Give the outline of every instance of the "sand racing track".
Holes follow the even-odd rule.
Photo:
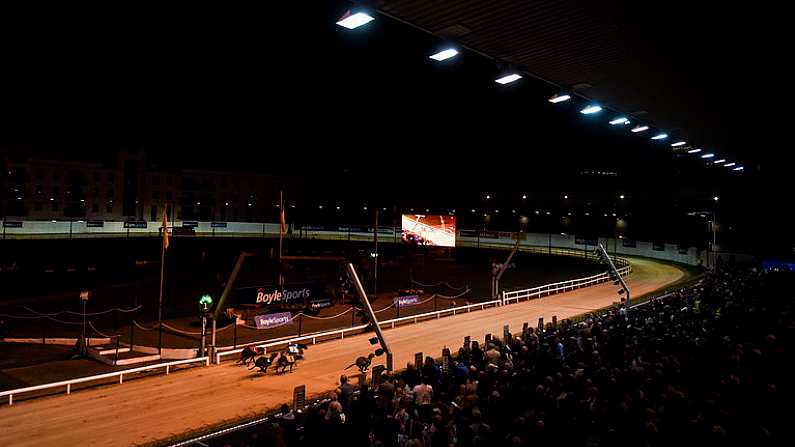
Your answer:
[[[195,368],[166,376],[161,375],[78,391],[70,395],[58,395],[0,406],[0,446],[63,445],[121,446],[149,443],[235,419],[262,415],[267,410],[291,401],[293,386],[305,384],[309,396],[333,389],[343,369],[358,356],[371,351],[368,340],[370,333],[311,346],[307,353],[307,360],[300,364],[292,374],[261,376],[231,362],[216,366]],[[414,352],[425,352],[438,356],[445,345],[457,350],[466,334],[482,340],[486,333],[501,334],[503,325],[509,324],[513,332],[519,332],[524,321],[533,326],[542,315],[548,322],[554,314],[560,319],[567,318],[609,305],[616,300],[616,288],[610,282],[552,296],[387,330],[385,334],[395,354],[395,367],[400,368],[413,361]],[[634,268],[627,282],[635,297],[659,289],[684,277],[686,273],[675,266],[643,258],[629,258]]]

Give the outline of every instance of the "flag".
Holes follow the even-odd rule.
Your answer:
[[[169,243],[168,227],[167,210],[167,206],[164,206],[163,217],[163,221],[162,225],[163,229],[163,250],[168,249]]]
[[[280,214],[280,233],[285,234],[287,231],[287,227],[284,209],[283,205],[279,208],[281,209]]]

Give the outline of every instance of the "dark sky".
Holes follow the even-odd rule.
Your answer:
[[[21,11],[0,10],[0,59],[3,73],[0,88],[1,147],[28,149],[82,159],[107,160],[121,147],[145,150],[152,161],[181,166],[247,170],[300,175],[322,188],[332,188],[343,178],[354,184],[367,184],[369,193],[406,189],[416,196],[435,194],[448,198],[463,190],[468,196],[483,191],[546,191],[554,195],[570,190],[612,195],[619,190],[631,190],[667,210],[684,202],[695,206],[717,193],[733,198],[734,208],[763,212],[769,204],[756,200],[762,193],[783,194],[788,188],[749,166],[746,175],[704,169],[699,160],[673,158],[666,144],[656,144],[605,124],[607,113],[591,118],[579,114],[580,101],[555,107],[545,101],[556,89],[532,78],[501,89],[493,81],[499,69],[493,61],[467,52],[443,65],[426,58],[445,43],[405,25],[380,17],[366,28],[348,32],[333,24],[346,8],[346,2],[331,1],[292,6],[288,2],[264,3],[239,9],[197,5],[148,8],[133,6],[79,6]],[[718,55],[704,58],[691,78],[694,90],[711,83],[715,70],[705,70]],[[665,51],[682,47],[686,41],[660,39],[648,43]],[[728,99],[713,102],[719,120],[732,113]],[[615,171],[618,178],[582,177],[582,170]],[[701,52],[721,40],[715,37],[696,46]],[[746,105],[751,87],[736,96]],[[714,98],[721,89],[711,85],[708,96]]]
[[[452,169],[469,179],[485,169],[536,177],[595,168],[621,169],[625,175],[687,169],[688,163],[674,163],[661,147],[650,146],[645,138],[632,138],[605,125],[605,115],[588,119],[576,113],[582,103],[551,107],[545,100],[556,90],[534,79],[501,89],[493,81],[498,69],[493,62],[469,53],[445,64],[432,64],[426,56],[443,43],[429,36],[382,17],[364,30],[346,32],[334,24],[346,3],[324,1],[322,6],[260,8],[256,10],[184,9],[53,10],[3,14],[3,55],[5,70],[0,111],[5,127],[2,143],[61,149],[70,156],[96,159],[121,146],[147,150],[154,158],[175,159],[183,163],[250,168],[253,164],[266,171],[304,172],[313,165],[323,170],[336,165],[364,171],[376,159],[381,169],[388,170],[387,159],[401,171],[406,164],[429,169]]]

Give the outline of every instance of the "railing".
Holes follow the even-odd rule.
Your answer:
[[[521,299],[534,297],[547,296],[555,293],[572,290],[609,280],[607,273],[603,273],[588,277],[539,286],[535,288],[503,293],[502,299],[434,311],[421,314],[380,321],[379,325],[394,328],[396,324],[411,321],[415,323],[420,320],[437,319],[446,314],[452,316],[463,311],[468,312],[475,308],[483,309],[488,306],[498,306],[508,304],[512,301],[517,302]],[[325,339],[338,336],[341,340],[347,334],[365,329],[367,324],[354,327],[306,335],[298,337],[267,340],[249,343],[238,349],[219,348],[220,352],[216,352],[216,363],[220,363],[225,357],[239,354],[245,347],[254,345],[265,348],[307,341],[311,340],[311,344],[316,344],[318,339]],[[631,271],[631,267],[626,259],[614,257],[614,262],[618,265],[623,265],[618,270],[621,275],[628,275]],[[557,249],[552,253],[562,255],[571,255],[582,256],[582,251],[566,249]]]
[[[161,368],[165,368],[165,373],[168,375],[172,366],[201,362],[205,363],[205,366],[209,366],[210,358],[206,356],[198,358],[156,364],[91,376],[39,385],[0,392],[0,398],[8,395],[8,404],[13,406],[13,399],[14,395],[53,388],[66,387],[66,394],[71,394],[71,385],[115,377],[119,376],[119,384],[123,383],[123,376],[127,375]]]
[[[311,341],[311,344],[316,344],[319,339],[328,339],[328,337],[338,337],[343,340],[346,334],[353,333],[357,333],[367,328],[369,325],[360,325],[353,327],[330,331],[304,335],[299,337],[270,340],[249,343],[238,349],[231,349],[219,348],[224,350],[216,353],[216,363],[220,363],[224,357],[236,355],[240,353],[245,347],[254,345],[266,348],[274,346],[278,346],[307,341]],[[469,312],[473,309],[478,308],[482,310],[490,306],[501,306],[501,299],[491,301],[461,306],[414,315],[387,320],[379,321],[380,327],[389,326],[394,329],[396,324],[413,320],[413,324],[424,319],[438,319],[444,314],[451,316],[461,313]]]
[[[577,289],[610,280],[608,273],[601,273],[590,277],[559,282],[540,286],[533,288],[502,293],[502,298],[503,304],[509,304],[513,301],[517,302],[522,299],[529,299]],[[618,269],[619,274],[625,276],[631,272],[631,267],[627,266]]]
[[[558,282],[521,290],[507,292],[503,291],[502,296],[502,305],[509,304],[513,301],[517,302],[522,299],[530,299],[562,292],[569,291],[579,288],[585,287],[610,280],[607,272],[588,277]],[[618,266],[622,266],[616,270],[620,275],[625,276],[631,273],[631,266],[628,260],[618,257],[613,257],[613,261]]]

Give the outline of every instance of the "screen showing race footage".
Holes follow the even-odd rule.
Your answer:
[[[455,247],[456,233],[456,225],[455,216],[432,215],[402,214],[402,238],[409,243],[415,243],[419,245],[424,245],[448,247]]]

